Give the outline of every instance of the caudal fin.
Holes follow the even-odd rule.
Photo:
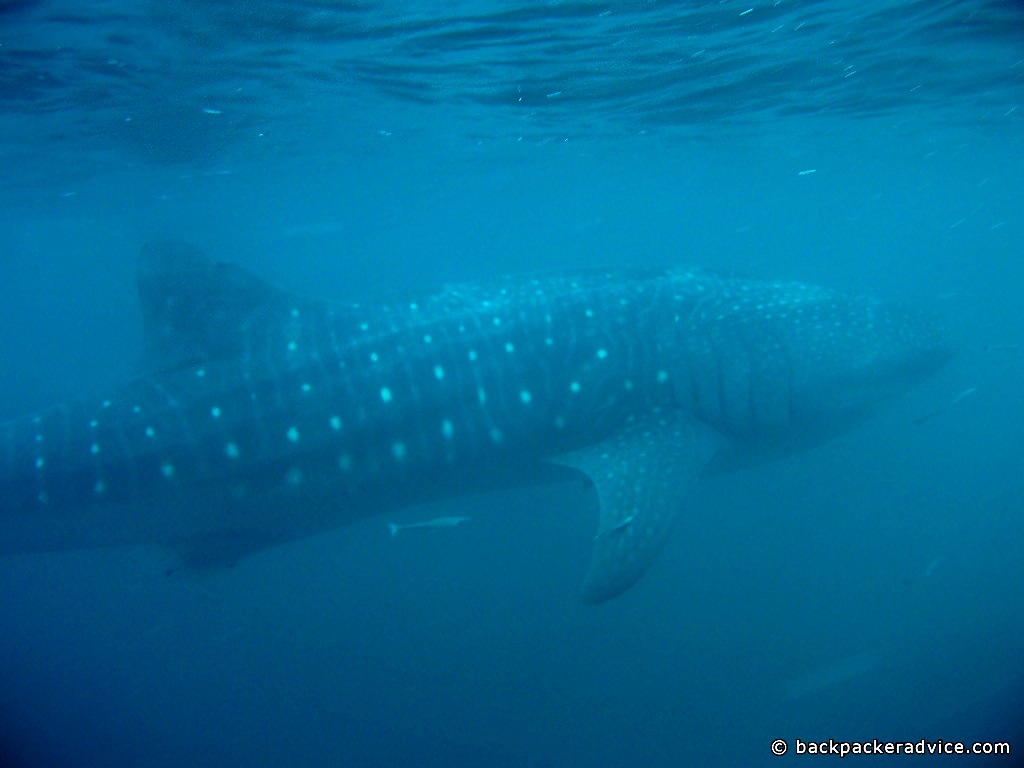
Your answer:
[[[394,523],[389,522],[388,525],[391,537],[394,538],[402,526]]]

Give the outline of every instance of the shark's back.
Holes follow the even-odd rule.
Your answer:
[[[654,369],[658,337],[646,309],[663,273],[652,271],[615,275],[593,272],[452,286],[426,296],[374,304],[331,307],[289,296],[231,265],[213,263],[193,248],[176,243],[153,243],[143,251],[139,282],[146,336],[144,359],[148,372],[109,396],[76,400],[0,427],[0,509],[34,531],[40,544],[69,538],[53,535],[70,513],[85,518],[136,504],[153,504],[161,511],[109,534],[105,525],[86,526],[100,542],[163,539],[173,544],[218,529],[264,525],[279,504],[284,530],[306,532],[292,511],[298,503],[319,507],[314,528],[438,495],[558,475],[540,460],[598,440],[622,426],[632,414],[670,396]],[[16,536],[7,535],[8,548],[22,548]]]

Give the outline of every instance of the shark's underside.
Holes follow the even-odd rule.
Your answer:
[[[937,369],[952,353],[942,326],[915,312],[798,283],[747,280],[688,270],[642,270],[542,276],[454,286],[421,297],[370,305],[325,306],[287,295],[232,265],[214,263],[188,245],[158,241],[143,248],[139,284],[147,340],[146,373],[107,397],[75,401],[0,427],[0,551],[25,552],[143,543],[173,547],[195,564],[227,563],[251,551],[425,500],[585,473],[599,493],[600,519],[584,596],[593,602],[610,598],[632,585],[656,557],[686,502],[686,489],[707,467],[726,464],[738,453],[771,454],[818,443],[866,417],[883,401]]]

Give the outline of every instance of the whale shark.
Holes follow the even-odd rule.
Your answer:
[[[373,303],[327,304],[294,296],[231,264],[214,261],[189,244],[161,240],[142,247],[137,278],[145,340],[138,376],[102,397],[82,397],[0,425],[0,554],[153,544],[175,550],[186,565],[204,569],[228,565],[256,551],[416,504],[486,491],[583,477],[597,491],[598,525],[582,597],[593,604],[627,591],[649,569],[689,504],[689,490],[701,476],[815,446],[849,429],[940,368],[955,352],[945,322],[921,311],[797,282],[762,280],[683,268],[578,271],[465,283]]]

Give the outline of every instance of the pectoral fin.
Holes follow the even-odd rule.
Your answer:
[[[708,427],[682,414],[668,412],[655,414],[601,443],[554,459],[558,463],[580,470],[593,481],[599,498],[600,519],[589,570],[583,588],[583,599],[589,603],[599,603],[621,594],[639,580],[660,553],[685,504],[686,493],[722,442],[722,438]]]

